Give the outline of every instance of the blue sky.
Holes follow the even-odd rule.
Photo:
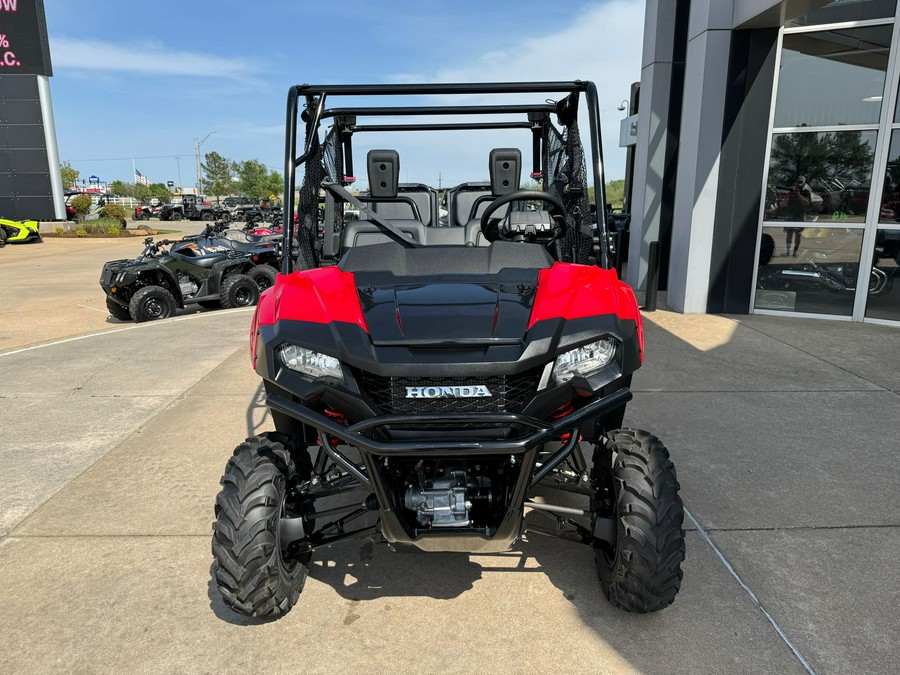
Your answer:
[[[95,174],[106,180],[132,180],[131,157],[135,157],[137,168],[153,181],[175,180],[189,186],[195,182],[194,139],[216,131],[202,147],[235,159],[257,159],[278,170],[282,164],[285,95],[290,84],[310,82],[474,81],[584,78],[596,81],[600,91],[608,179],[624,175],[624,152],[617,147],[620,112],[615,108],[628,95],[630,83],[639,79],[644,3],[640,0],[530,2],[470,0],[369,2],[349,0],[340,3],[267,0],[236,2],[155,0],[151,2],[45,0],[54,72],[51,85],[61,160],[70,162],[85,176]],[[484,134],[469,144],[449,134],[417,134],[417,138],[367,136],[355,145],[359,176],[366,147],[395,147],[401,152],[401,179],[448,185],[487,177],[487,149],[512,143],[528,150],[528,137]]]

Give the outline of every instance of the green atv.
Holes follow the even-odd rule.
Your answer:
[[[205,308],[235,308],[256,305],[261,291],[255,275],[266,274],[255,263],[251,252],[204,253],[195,249],[184,249],[176,252],[164,248],[178,242],[167,240],[154,242],[152,237],[147,237],[142,254],[135,259],[115,260],[104,264],[100,280],[100,284],[107,296],[107,307],[111,315],[118,319],[139,322],[168,318],[174,315],[177,309],[196,303]]]

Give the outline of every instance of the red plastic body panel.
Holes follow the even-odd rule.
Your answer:
[[[569,320],[608,314],[614,314],[624,320],[631,320],[636,323],[642,363],[644,351],[644,339],[641,313],[632,289],[618,278],[615,270],[606,270],[598,267],[556,262],[551,268],[540,271],[538,287],[529,322],[528,328],[543,320],[561,318]]]
[[[257,311],[257,325],[273,325],[279,320],[293,320],[317,323],[345,322],[355,324],[368,333],[368,330],[359,301],[353,274],[340,271],[337,267],[327,267],[285,275],[279,274],[274,286],[261,295]]]

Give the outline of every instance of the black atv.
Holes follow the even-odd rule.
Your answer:
[[[168,318],[174,315],[177,309],[195,303],[206,308],[233,308],[251,306],[257,303],[260,291],[252,272],[256,268],[251,252],[203,253],[198,248],[173,251],[164,248],[180,243],[169,240],[154,242],[152,236],[144,240],[144,250],[138,258],[106,262],[103,267],[100,284],[107,295],[107,307],[113,317],[122,320],[133,320],[137,322]]]
[[[170,248],[170,252],[191,256],[199,254],[203,255],[229,253],[234,251],[249,254],[254,265],[247,273],[257,284],[261,292],[274,285],[278,270],[281,266],[281,239],[273,239],[257,241],[251,241],[243,231],[228,229],[228,223],[218,222],[207,225],[201,233],[184,237]]]
[[[293,215],[296,173],[302,165],[297,227],[284,229],[286,257],[274,288],[263,294],[251,326],[250,357],[264,384],[275,430],[239,443],[227,465],[216,504],[213,543],[216,584],[225,604],[244,615],[276,617],[298,602],[315,550],[358,536],[429,551],[507,552],[525,533],[548,535],[588,545],[593,550],[600,586],[611,603],[630,612],[653,612],[671,604],[680,588],[684,555],[683,510],[675,469],[661,440],[648,432],[622,427],[632,374],[643,362],[643,329],[635,296],[610,267],[606,210],[589,202],[605,203],[598,97],[593,82],[297,86],[289,90],[284,213]],[[490,186],[477,204],[447,204],[450,211],[470,214],[458,227],[430,227],[407,214],[392,217],[372,203],[409,210],[409,196],[398,192],[399,154],[392,150],[371,150],[366,159],[371,194],[365,203],[345,189],[353,172],[352,137],[366,131],[470,131],[500,128],[520,129],[521,145],[533,152],[532,176],[540,180],[541,190],[519,190],[523,156],[519,148],[494,148],[489,157]],[[363,117],[386,114],[418,116],[401,124],[365,124]],[[587,149],[582,147],[577,120],[582,97],[590,134]],[[449,105],[445,102],[467,94],[495,99],[493,104]],[[409,96],[440,96],[439,106],[409,106]],[[354,103],[376,96],[376,107],[346,107],[344,95]],[[365,218],[344,223],[344,208],[357,209]],[[422,122],[420,116],[453,115],[456,121]],[[297,149],[300,103],[306,142]],[[509,94],[521,94],[525,103],[510,105]],[[389,110],[383,100],[396,95],[398,107]]]

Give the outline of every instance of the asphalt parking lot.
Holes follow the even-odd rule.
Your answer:
[[[900,538],[898,448],[900,433],[900,333],[893,327],[767,317],[684,316],[661,311],[646,316],[647,362],[636,375],[626,423],[658,433],[671,449],[689,512],[684,584],[674,606],[651,616],[628,615],[609,607],[598,588],[588,548],[533,536],[505,555],[397,554],[366,539],[325,550],[315,560],[301,601],[286,617],[271,623],[251,622],[227,611],[210,583],[212,509],[220,474],[235,444],[268,426],[257,379],[249,368],[246,340],[251,310],[203,312],[134,327],[106,317],[97,278],[103,259],[130,256],[140,241],[48,241],[42,245],[0,251],[0,395],[4,409],[0,442],[0,673],[82,672],[424,672],[443,671],[623,673],[894,673],[900,654]],[[37,263],[43,267],[37,280],[24,274]]]

